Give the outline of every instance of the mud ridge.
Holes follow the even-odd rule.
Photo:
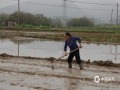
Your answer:
[[[79,80],[77,79],[84,81],[93,81],[93,78],[89,78],[88,76],[88,78],[84,77],[85,78],[79,77],[70,76],[68,75],[69,76],[63,75],[57,74],[59,75],[55,74],[49,74],[41,73],[37,73],[26,71],[19,71],[7,70],[3,69],[5,70],[1,69],[0,70],[0,71],[5,72],[11,72],[19,74],[33,75],[33,76],[37,75],[45,77],[51,77],[62,78],[66,78],[70,79]],[[114,81],[115,86],[116,85],[119,85],[120,83],[119,81]]]
[[[45,76],[51,77],[64,78],[74,79],[78,79],[88,81],[93,81],[93,78],[83,78],[71,76],[67,75],[69,76],[65,75],[55,74],[49,74],[41,73],[37,73],[26,71],[19,71],[7,70],[3,69],[5,70],[1,69],[0,70],[0,71],[5,72],[11,72],[21,74],[34,75],[44,76],[47,77]]]
[[[89,64],[92,65],[104,66],[109,67],[120,67],[120,63],[113,63],[113,62],[109,60],[105,61],[101,60],[96,61],[98,60],[92,62],[91,63],[90,58],[88,61],[84,60],[82,60],[82,62],[89,65]],[[15,56],[4,53],[2,54],[0,54],[0,58],[5,58],[3,59],[11,57],[12,58],[20,58],[31,59],[35,59],[39,60],[37,59],[42,60],[46,60],[51,61],[51,63],[56,59],[53,57],[46,58],[32,57],[28,56],[30,57],[24,56]],[[66,62],[67,59],[60,59],[56,61],[62,62]],[[73,63],[76,63],[74,59]]]

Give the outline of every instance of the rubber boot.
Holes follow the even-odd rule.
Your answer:
[[[83,68],[83,64],[81,63],[79,64],[80,70],[81,70],[85,69]]]
[[[72,63],[68,63],[69,68],[72,68]]]

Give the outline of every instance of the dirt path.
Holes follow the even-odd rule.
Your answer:
[[[67,64],[67,62],[58,61],[54,64],[56,69],[52,70],[51,65],[51,61],[49,60],[31,59],[20,58],[10,57],[1,57],[0,60],[0,90],[120,90],[120,68],[110,67],[102,67],[94,65],[84,65],[85,69],[86,70],[80,71],[78,66],[77,64],[73,64],[73,68],[72,70],[68,69]],[[95,76],[98,75],[101,77],[114,77],[115,81],[111,82],[103,82],[101,80],[99,84],[98,84],[94,82],[94,76]]]

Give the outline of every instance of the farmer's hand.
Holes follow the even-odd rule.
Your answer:
[[[65,54],[63,55],[67,56],[68,55],[66,51],[65,50]]]
[[[83,47],[80,41],[79,46],[79,48],[82,48]]]
[[[80,45],[79,48],[82,48],[84,46]]]

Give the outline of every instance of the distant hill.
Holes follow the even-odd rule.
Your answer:
[[[34,14],[38,13],[43,14],[46,16],[53,17],[61,17],[63,13],[63,6],[62,8],[63,1],[61,0],[51,0],[52,2],[49,1],[48,3],[47,0],[33,0],[35,1],[31,0],[26,0],[26,2],[30,2],[37,3],[39,4],[24,3],[24,2],[20,4],[20,7],[21,11],[29,12]],[[89,15],[81,9],[77,9],[69,8],[67,10],[67,16],[70,17],[82,17],[86,15]],[[13,5],[5,7],[0,9],[0,13],[12,13],[17,10],[17,4],[15,5]],[[77,7],[75,8],[79,7],[75,4],[71,2],[67,2],[67,6],[70,7]],[[60,6],[62,7],[57,7],[51,6],[39,5],[41,4],[45,4],[54,5]]]
[[[97,24],[103,23],[101,24],[108,23],[109,23],[111,18],[111,13],[112,9],[114,10],[113,13],[113,18],[116,18],[116,8],[117,10],[116,6],[107,5],[103,5],[89,4],[79,3],[67,2],[67,6],[70,7],[82,8],[80,9],[67,8],[67,15],[68,19],[74,17],[81,17],[86,16],[90,18],[95,18],[94,22]],[[61,20],[63,12],[63,6],[62,8],[63,2],[63,0],[26,0],[26,2],[30,2],[35,3],[37,4],[33,4],[22,2],[21,1],[20,7],[21,11],[29,12],[34,14],[41,13],[39,14],[44,14],[46,16],[54,18],[59,17]],[[17,10],[17,4],[15,5],[13,5],[5,7],[0,9],[0,13],[12,13]],[[113,0],[109,0],[109,2],[106,0],[107,1],[103,0],[95,1],[97,0],[92,0],[91,2],[104,3],[106,4],[110,3],[111,4],[116,4],[118,3]],[[61,6],[62,7],[58,7],[43,5],[39,5],[41,4],[45,4]],[[90,2],[90,1],[86,0],[83,1],[86,2]],[[115,23],[116,22],[114,19],[112,23]],[[94,9],[92,10],[88,10],[90,9]],[[95,9],[99,9],[98,10],[94,10]]]

